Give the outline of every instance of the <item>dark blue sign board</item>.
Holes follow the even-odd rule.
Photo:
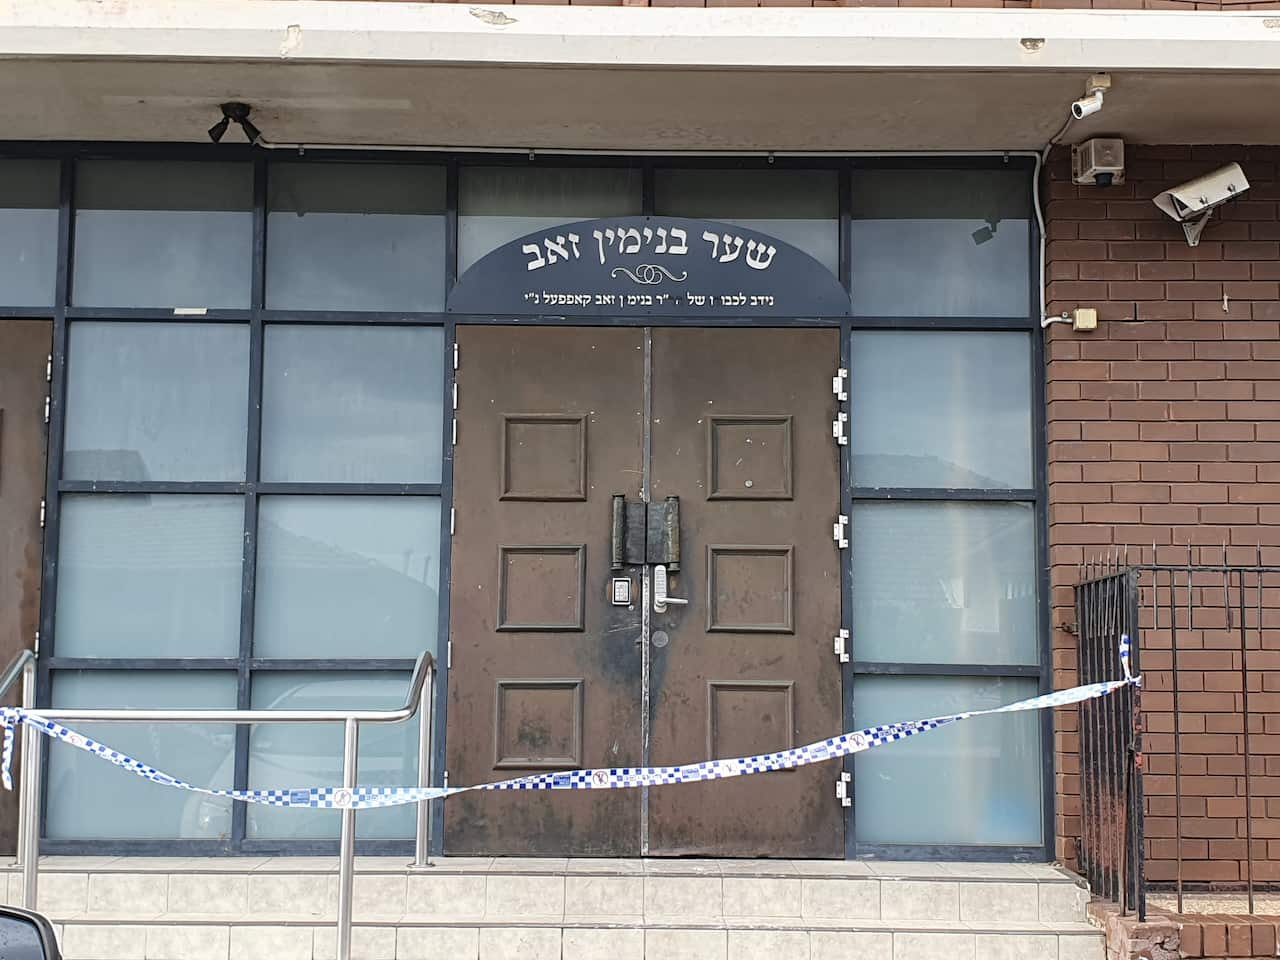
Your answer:
[[[825,266],[799,248],[755,231],[712,221],[650,216],[601,219],[568,223],[514,240],[483,257],[462,275],[449,297],[448,312],[467,314],[528,314],[562,316],[794,317],[843,316],[850,313],[849,294]]]

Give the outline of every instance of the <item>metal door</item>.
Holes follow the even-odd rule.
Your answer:
[[[449,678],[447,765],[450,782],[468,784],[555,770],[640,764],[641,609],[638,570],[610,571],[611,497],[618,493],[638,500],[642,481],[644,332],[639,329],[459,327],[458,430],[454,474],[455,529],[450,596],[452,663]],[[633,856],[639,852],[639,797],[636,791],[468,792],[446,802],[445,849],[450,853]],[[637,597],[625,606],[610,603],[611,578],[629,573]]]
[[[840,621],[839,555],[830,533],[839,502],[839,460],[829,432],[836,404],[828,386],[840,352],[835,330],[461,327],[451,602],[451,659],[446,766],[452,783],[473,783],[555,769],[677,764],[781,749],[835,734],[841,724],[840,671],[830,643]],[[468,793],[447,802],[445,851],[452,854],[659,855],[838,857],[843,855],[843,816],[832,789],[836,771],[827,765],[737,781],[612,791]],[[679,499],[679,562],[667,570],[670,594],[689,603],[653,608],[653,574],[670,496]],[[614,495],[627,498],[626,559],[634,559],[637,532],[640,562],[610,570],[616,549]],[[632,592],[630,603],[614,603],[613,578],[622,577]]]
[[[652,614],[649,696],[652,714],[651,764],[659,765],[770,752],[828,737],[842,729],[840,669],[830,639],[840,627],[840,557],[831,533],[839,502],[839,462],[829,427],[837,409],[829,384],[840,354],[836,330],[729,329],[654,329],[652,336],[652,498],[680,496],[681,570],[669,579],[669,593],[688,602]],[[750,782],[709,782],[651,789],[648,803],[649,854],[763,857],[843,857],[843,812],[832,791],[837,768],[824,764],[751,777]]]
[[[8,663],[17,652],[33,645],[38,624],[42,549],[41,512],[45,482],[45,429],[46,367],[51,341],[51,324],[47,321],[0,320],[0,663]],[[0,790],[0,854],[11,855],[15,849],[17,794]],[[16,705],[18,694],[15,690],[7,703]]]

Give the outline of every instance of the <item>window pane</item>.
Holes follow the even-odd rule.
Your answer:
[[[264,498],[260,503],[255,656],[282,658],[415,658],[424,650],[436,652],[440,524],[439,502],[436,498],[287,496]]]
[[[56,161],[36,160],[0,160],[0,306],[48,306],[53,304],[56,267],[59,193],[59,165]]]
[[[438,482],[441,477],[441,455],[443,368],[443,332],[441,328],[268,326],[265,337],[262,469],[264,481],[392,482]]]
[[[1016,664],[1034,665],[1040,662],[1037,620],[1034,508],[1028,503],[878,502],[857,501],[852,519],[854,659],[889,662]]]
[[[77,166],[73,303],[86,306],[245,308],[250,306],[253,175],[251,164],[187,162],[94,161],[84,161]]]
[[[1033,485],[1031,343],[1026,333],[955,332],[859,332],[853,336],[850,399],[854,485],[872,487],[1029,488]]]
[[[1042,842],[1039,713],[1031,712],[967,720],[860,754],[855,758],[854,781],[857,841],[864,843],[904,843],[1038,845]],[[1033,679],[861,676],[854,681],[855,728],[1000,706],[1037,695],[1037,684]]]
[[[338,724],[264,725],[253,728],[250,740],[249,786],[253,789],[293,788],[342,784],[343,729]],[[253,677],[252,700],[253,709],[387,709],[399,707],[405,700],[410,674],[374,672],[323,673],[259,672]],[[416,717],[399,724],[361,724],[357,782],[363,786],[409,786],[417,784],[418,721]],[[337,838],[340,827],[340,811],[277,808],[250,803],[248,810],[247,832],[250,837],[287,838]],[[406,838],[414,836],[416,805],[361,811],[356,821],[359,838]]]
[[[1030,178],[1024,170],[858,170],[853,179],[852,274],[853,313],[860,316],[933,316],[1026,317],[1030,311]]]
[[[236,657],[239,649],[244,511],[243,499],[233,496],[159,495],[67,495],[62,500],[56,612],[57,621],[56,650],[59,657]]]
[[[49,750],[48,836],[58,838],[228,838],[231,831],[231,801],[176,789],[151,782],[66,744],[53,744]],[[79,671],[54,673],[52,702],[56,707],[151,709],[235,709],[237,682],[235,674],[188,670],[180,672],[128,671]],[[227,788],[233,787],[234,729],[231,725],[92,723],[75,722],[69,726],[162,771],[200,786]]]
[[[248,326],[215,324],[76,322],[70,326],[67,410],[63,477],[75,480],[156,481],[243,481],[245,473],[249,364]]]
[[[658,170],[655,176],[655,209],[658,214],[715,220],[754,230],[789,243],[810,254],[835,275],[839,276],[838,185],[836,171]]]
[[[426,166],[286,163],[269,168],[266,296],[268,308],[286,309],[439,311],[443,309],[445,262],[445,169]]]
[[[458,253],[459,275],[487,253],[520,236],[568,222],[602,217],[639,215],[642,211],[641,173],[637,170],[618,168],[537,169],[521,167],[463,167],[460,178]]]

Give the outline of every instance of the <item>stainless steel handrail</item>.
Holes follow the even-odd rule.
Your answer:
[[[356,786],[360,723],[399,723],[419,714],[419,786],[431,785],[432,704],[434,700],[435,662],[431,654],[425,652],[417,659],[403,706],[390,710],[154,710],[53,708],[38,710],[39,715],[50,720],[139,723],[217,723],[221,724],[342,723],[344,728],[343,786]],[[18,857],[23,873],[24,906],[36,909],[39,848],[39,810],[42,774],[37,731],[24,724],[21,741]],[[348,808],[341,811],[337,937],[337,960],[350,960],[356,811]],[[22,707],[32,710],[35,701],[36,657],[31,650],[23,650],[0,676],[0,697],[4,696],[19,676],[23,678]],[[430,803],[422,800],[418,805],[414,866],[429,866]]]

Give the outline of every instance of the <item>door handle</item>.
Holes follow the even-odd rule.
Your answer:
[[[684,605],[688,604],[689,600],[668,596],[668,575],[666,566],[659,564],[654,567],[654,611],[660,613],[665,612],[668,604]]]

